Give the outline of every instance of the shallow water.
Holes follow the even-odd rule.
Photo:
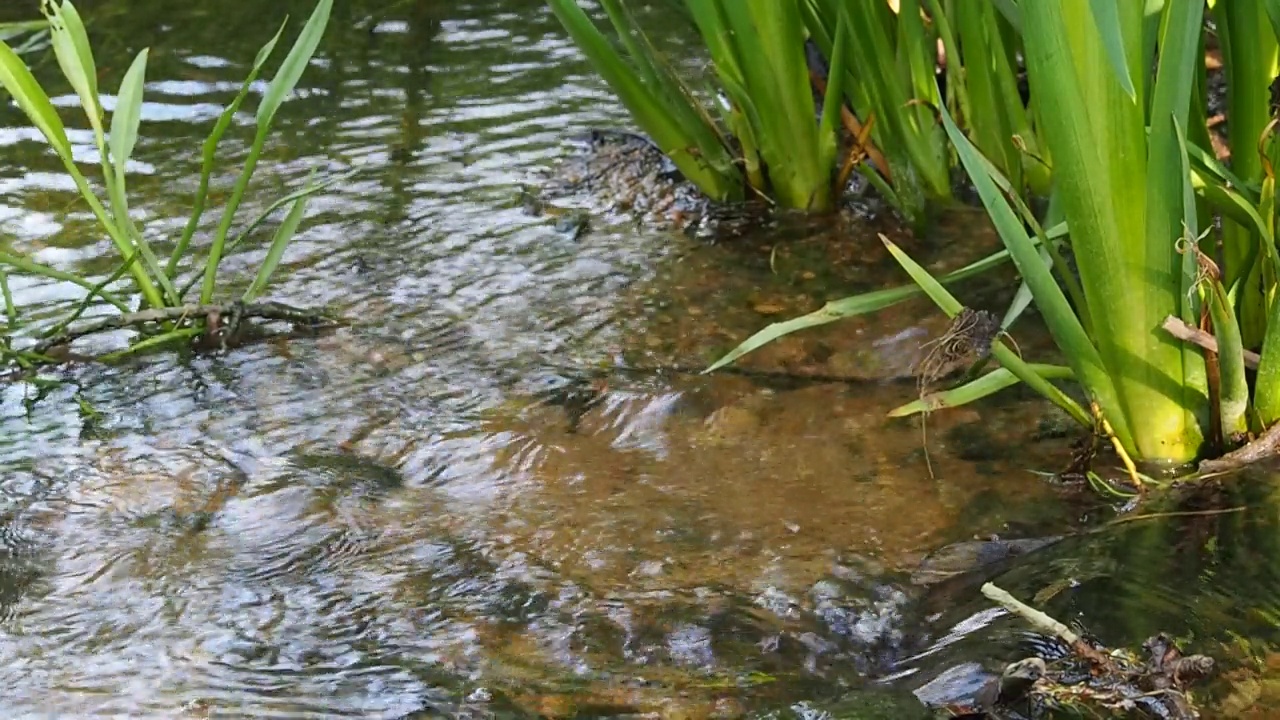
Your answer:
[[[448,3],[339,1],[328,35],[265,152],[246,216],[306,181],[361,167],[361,174],[316,198],[269,297],[341,313],[351,325],[317,337],[273,340],[212,354],[158,354],[117,366],[75,365],[37,382],[5,385],[0,403],[0,542],[0,679],[5,717],[425,717],[440,714],[721,717],[778,713],[905,717],[919,708],[904,692],[953,659],[945,632],[956,617],[977,617],[962,634],[983,658],[1003,646],[972,594],[922,596],[901,574],[937,545],[1010,529],[1057,528],[1082,512],[1073,492],[1050,486],[1030,471],[1061,469],[1071,452],[1044,403],[1017,392],[919,424],[884,417],[917,392],[902,376],[922,343],[943,329],[939,315],[921,301],[789,339],[747,357],[740,366],[758,374],[695,372],[758,328],[845,294],[904,282],[874,234],[888,231],[934,268],[957,267],[997,244],[972,211],[956,211],[938,232],[916,241],[883,217],[826,233],[782,233],[712,246],[601,212],[577,240],[519,209],[518,190],[564,152],[567,135],[596,126],[625,126],[625,117],[537,0]],[[141,225],[161,248],[180,231],[195,181],[198,146],[217,111],[232,97],[256,49],[286,13],[305,18],[309,3],[172,2],[85,1],[105,86],[114,87],[135,50],[152,47],[143,129],[130,182]],[[113,255],[14,108],[0,108],[0,227],[13,247],[59,267],[106,274]],[[1198,590],[1119,583],[1079,612],[1118,629],[1156,606],[1161,630],[1212,627],[1202,596],[1255,597],[1212,578],[1212,562],[1184,579]],[[37,326],[73,304],[80,292],[62,284],[13,278],[15,293]],[[272,233],[268,226],[225,262],[228,294],[248,283]],[[224,144],[214,200],[225,198],[252,136],[247,115]],[[968,296],[995,309],[1011,295],[1007,275],[968,285]],[[1183,562],[1155,541],[1133,546],[1143,569]],[[1025,353],[1046,352],[1035,331],[1018,338]],[[56,103],[75,119],[72,96],[62,89]],[[56,65],[44,58],[37,75],[52,80]]]

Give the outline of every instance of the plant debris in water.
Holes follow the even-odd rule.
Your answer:
[[[1190,685],[1208,677],[1214,670],[1215,660],[1203,655],[1185,655],[1169,636],[1162,633],[1145,640],[1141,653],[1103,647],[1043,613],[1024,604],[1000,588],[987,583],[982,593],[1047,635],[1039,636],[1037,655],[1008,664],[998,676],[988,679],[976,692],[959,698],[945,696],[957,673],[948,673],[916,692],[919,698],[951,717],[982,718],[1042,718],[1058,711],[1086,717],[1193,719],[1200,716],[1187,691]]]

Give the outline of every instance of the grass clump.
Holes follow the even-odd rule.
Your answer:
[[[19,351],[6,338],[5,359],[24,365],[46,361],[58,338],[68,341],[87,333],[71,328],[90,305],[100,300],[117,308],[119,316],[93,327],[134,327],[142,331],[124,354],[172,342],[222,333],[226,337],[228,317],[270,316],[270,305],[257,302],[276,270],[303,217],[309,196],[347,175],[320,182],[309,179],[305,186],[270,205],[266,211],[244,223],[239,211],[278,110],[297,85],[326,29],[333,0],[320,0],[275,73],[256,107],[254,140],[208,243],[193,242],[209,201],[209,186],[220,142],[283,36],[285,25],[261,48],[236,97],[224,109],[202,146],[200,180],[183,233],[175,239],[168,257],[162,259],[131,217],[127,168],[138,139],[149,50],[138,52],[123,78],[108,122],[98,84],[98,70],[81,15],[70,0],[42,0],[49,43],[62,74],[75,93],[89,123],[99,162],[96,188],[74,157],[67,131],[45,88],[37,81],[18,50],[0,39],[0,83],[55,153],[80,196],[113,244],[120,264],[106,279],[99,282],[37,262],[11,250],[0,251],[0,284],[10,329],[20,323],[21,309],[15,305],[7,283],[9,273],[27,273],[80,286],[88,294],[62,319],[40,331],[36,345]],[[250,284],[237,298],[217,298],[221,261],[273,212],[288,207]],[[106,289],[125,277],[130,281],[129,293]],[[183,265],[191,267],[191,277],[184,278]],[[302,323],[306,312],[294,318]],[[231,233],[238,221],[242,229]]]

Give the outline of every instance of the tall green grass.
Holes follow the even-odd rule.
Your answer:
[[[842,192],[840,169],[850,157],[866,156],[853,138],[841,140],[842,114],[859,42],[853,25],[859,13],[820,16],[812,5],[794,0],[682,0],[680,5],[697,31],[714,67],[715,84],[709,91],[700,91],[677,73],[644,33],[622,0],[600,0],[614,36],[606,36],[575,0],[547,0],[551,8],[588,59],[630,111],[638,126],[669,156],[685,176],[715,201],[763,198],[784,208],[818,211],[832,210]],[[831,66],[823,102],[816,104],[804,46],[806,38],[822,22],[822,45]],[[861,168],[887,189],[884,179],[868,165]]]
[[[1093,430],[1106,433],[1127,457],[1159,466],[1178,466],[1236,448],[1280,421],[1280,256],[1276,243],[1275,169],[1280,153],[1269,89],[1276,77],[1280,3],[1215,2],[1211,12],[1226,69],[1230,160],[1216,160],[1204,123],[1207,107],[1204,54],[1209,32],[1205,2],[1101,3],[1082,0],[1048,0],[1010,4],[958,1],[925,3],[948,53],[947,79],[962,73],[967,80],[940,93],[937,110],[951,147],[975,187],[1007,250],[978,264],[993,265],[1003,256],[1012,260],[1024,284],[1005,322],[1020,313],[1023,298],[1034,301],[1070,371],[1025,364],[1005,351],[992,351],[1004,368],[949,393],[899,410],[909,412],[973,401],[1017,381],[1029,383]],[[788,332],[875,309],[906,297],[906,289],[891,289],[835,302],[815,314],[766,328],[717,363],[717,367]],[[909,275],[950,315],[961,308],[956,298],[895,246],[890,248]],[[1024,191],[1046,191],[1065,224],[1045,233],[1025,201]],[[1169,322],[1212,332],[1212,351],[1177,339],[1163,328]],[[1013,49],[1025,59],[1030,101],[1024,104],[1014,88]],[[1067,375],[1082,388],[1086,402],[1079,403],[1045,381]],[[1245,365],[1245,351],[1260,352],[1256,373]],[[1075,257],[1078,279],[1062,259],[1066,249]]]
[[[141,308],[169,308],[182,306],[196,278],[200,281],[200,303],[214,300],[221,260],[266,214],[250,221],[238,235],[231,232],[279,106],[291,94],[314,53],[327,25],[333,0],[320,0],[267,87],[257,107],[255,138],[213,236],[197,245],[193,243],[208,200],[209,181],[215,169],[218,145],[282,37],[284,26],[263,46],[237,96],[222,113],[201,150],[201,176],[184,233],[173,241],[168,259],[163,261],[132,219],[127,169],[139,138],[148,54],[145,48],[135,56],[115,94],[115,106],[108,121],[98,83],[98,69],[82,17],[71,0],[44,0],[42,5],[54,54],[64,79],[76,93],[95,144],[99,161],[94,178],[74,159],[67,131],[45,88],[37,80],[16,50],[0,40],[0,83],[55,153],[79,194],[113,244],[121,262],[113,277],[129,276]],[[239,299],[248,301],[257,296],[269,281],[304,212],[308,197],[329,183],[310,183],[288,197],[288,210],[252,283]],[[7,271],[29,273],[76,284],[90,291],[86,303],[98,296],[125,312],[132,308],[132,298],[105,290],[105,286],[7,251],[0,254],[0,266]],[[185,285],[180,284],[182,269],[195,260],[200,271]],[[12,323],[20,314],[5,286],[6,312]]]

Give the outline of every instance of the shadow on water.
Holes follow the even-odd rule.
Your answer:
[[[993,533],[1033,535],[1080,523],[1079,492],[1045,483],[1030,471],[1060,469],[1071,455],[1058,418],[1041,402],[1019,391],[929,418],[927,443],[936,478],[927,472],[919,424],[884,417],[917,392],[905,371],[942,321],[925,301],[792,337],[744,358],[740,371],[701,376],[697,370],[764,324],[847,294],[903,282],[874,232],[896,232],[887,220],[861,220],[834,233],[778,232],[711,247],[604,213],[577,239],[520,210],[518,190],[563,153],[565,136],[593,127],[625,127],[625,117],[538,0],[451,2],[336,2],[333,27],[265,152],[250,215],[318,169],[323,177],[360,165],[365,172],[313,202],[272,297],[339,311],[353,324],[323,337],[282,339],[210,355],[155,354],[124,366],[80,365],[0,389],[0,701],[6,717],[246,717],[617,716],[641,713],[682,718],[769,716],[913,717],[925,712],[909,691],[954,661],[998,661],[1013,636],[1008,621],[982,614],[943,646],[947,631],[982,608],[972,588],[913,586],[909,573],[932,548]],[[1239,481],[1222,492],[1251,511],[1211,522],[1153,523],[1067,541],[1023,558],[1001,581],[1027,594],[1075,578],[1048,606],[1127,643],[1156,628],[1182,635],[1230,665],[1223,703],[1273,702],[1268,677],[1274,601],[1268,483]],[[83,1],[107,88],[116,85],[132,52],[152,46],[143,129],[131,178],[141,228],[163,249],[183,225],[202,135],[284,13],[304,17],[310,3]],[[11,246],[58,267],[106,275],[111,251],[12,107],[0,107],[0,232]],[[954,268],[997,245],[975,214],[960,212],[930,238],[902,240],[934,269]],[[33,324],[78,300],[77,289],[43,280],[10,279]],[[250,117],[234,124],[213,188],[225,193],[252,137]],[[234,287],[247,283],[271,233],[270,227],[227,263]],[[966,286],[973,304],[997,308],[1011,293],[1007,274]],[[1023,352],[1045,356],[1045,337],[1019,333]],[[74,128],[73,96],[63,88],[55,99]]]

